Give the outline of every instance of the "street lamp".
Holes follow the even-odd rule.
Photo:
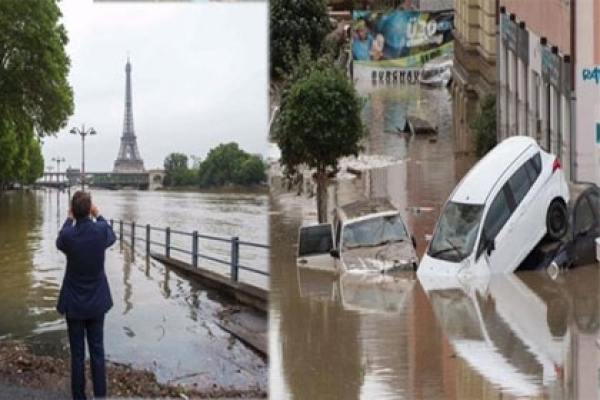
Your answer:
[[[52,166],[47,166],[46,168],[48,172],[47,178],[50,182],[51,184],[52,180],[52,171],[54,167]]]
[[[70,131],[71,134],[79,134],[82,139],[82,153],[81,176],[81,180],[82,190],[85,190],[85,138],[88,134],[91,135],[95,135],[96,133],[93,127],[88,130],[85,129],[85,125],[82,125],[82,129],[80,129],[73,127]]]
[[[64,157],[56,156],[58,157],[53,157],[51,160],[57,163],[57,183],[61,182],[60,181],[60,163],[66,161]]]

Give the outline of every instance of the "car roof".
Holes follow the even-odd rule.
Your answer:
[[[384,198],[374,198],[366,200],[360,200],[339,207],[340,213],[340,219],[349,220],[360,218],[369,215],[383,213],[397,212],[399,211],[391,202],[388,198],[382,197]]]
[[[459,183],[451,197],[451,201],[455,202],[471,204],[484,204],[494,187],[503,175],[524,152],[533,146],[537,147],[537,144],[533,138],[522,136],[515,136],[504,140],[495,147],[476,164]]]

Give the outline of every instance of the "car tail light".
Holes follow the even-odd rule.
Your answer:
[[[558,169],[562,168],[561,167],[560,161],[558,157],[556,157],[553,163],[552,171],[554,172],[555,171]]]

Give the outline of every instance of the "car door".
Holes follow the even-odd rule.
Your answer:
[[[530,189],[534,183],[528,169],[528,162],[527,162],[517,169],[509,179],[507,184],[509,188],[508,198],[510,207],[514,210],[508,222],[508,234],[505,252],[507,260],[511,260],[512,266],[505,267],[514,271],[520,263],[531,251],[537,243],[540,236],[543,235],[545,219],[539,220],[539,215],[534,208],[538,206],[536,200],[536,193]]]
[[[573,234],[572,238],[573,242],[573,265],[576,266],[588,264],[595,262],[596,258],[595,249],[595,238],[599,236],[599,226],[598,215],[600,204],[600,199],[597,191],[586,190],[576,201],[573,212]]]
[[[478,263],[483,261],[488,267],[491,273],[497,273],[505,271],[510,260],[507,259],[512,252],[507,247],[509,240],[507,221],[511,218],[512,211],[509,204],[509,191],[508,184],[505,184],[503,188],[499,191],[491,202],[486,214],[476,256],[476,262]],[[494,248],[489,253],[485,243],[493,242]]]
[[[301,227],[298,236],[297,266],[322,270],[329,270],[333,271],[335,268],[335,261],[330,252],[333,248],[333,240],[332,225],[328,223],[323,224]]]

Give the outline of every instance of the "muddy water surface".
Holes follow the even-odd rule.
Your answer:
[[[149,262],[140,254],[134,257],[117,243],[107,251],[106,267],[115,306],[106,317],[105,344],[108,358],[112,361],[130,363],[138,367],[152,369],[161,381],[236,388],[242,390],[252,387],[266,387],[268,366],[261,358],[216,325],[215,313],[223,309],[224,303],[214,294],[166,269],[159,263]],[[55,312],[56,301],[64,273],[65,256],[55,249],[55,239],[66,214],[67,195],[50,191],[27,194],[0,193],[0,339],[24,340],[40,353],[59,355],[68,352],[65,320]],[[184,231],[196,229],[221,236],[236,235],[251,241],[267,244],[266,223],[267,196],[258,194],[218,194],[91,191],[93,198],[106,218],[133,220],[154,225],[177,227]],[[259,268],[267,269],[267,251],[246,254],[247,259]]]
[[[270,338],[270,397],[280,399],[425,399],[599,398],[596,374],[600,365],[598,329],[600,299],[598,264],[565,273],[554,280],[543,274],[517,274],[459,287],[421,282],[413,275],[396,282],[381,276],[374,282],[297,268],[295,256],[298,228],[303,224],[316,222],[315,198],[274,190],[270,202],[271,281]],[[439,212],[451,190],[472,164],[472,160],[455,157],[453,151],[450,95],[444,90],[420,90],[417,86],[392,89],[362,90],[370,96],[363,116],[372,133],[365,147],[368,154],[384,156],[397,162],[387,167],[367,170],[359,177],[340,180],[330,187],[330,208],[356,200],[387,196],[398,206],[417,241],[419,255],[426,249],[424,235],[432,232]],[[396,133],[408,114],[416,114],[440,128],[438,138],[411,137]]]

